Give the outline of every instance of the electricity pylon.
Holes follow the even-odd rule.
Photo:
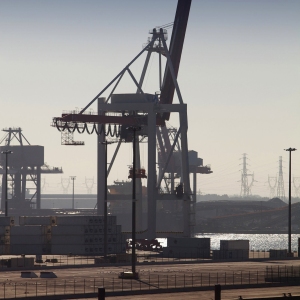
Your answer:
[[[241,171],[241,190],[240,195],[243,197],[247,197],[251,195],[251,187],[253,186],[254,180],[254,173],[250,174],[248,174],[247,164],[247,160],[246,153],[244,153],[243,156],[243,168]],[[251,177],[252,179],[250,183],[249,184],[248,177]]]
[[[92,190],[95,182],[94,183],[94,178],[86,178],[85,176],[85,185],[87,189],[87,193],[90,194],[92,194]]]
[[[61,186],[63,190],[63,193],[66,194],[68,193],[68,189],[70,185],[70,178],[61,178]]]
[[[293,182],[295,197],[300,198],[300,177],[293,177]]]
[[[279,171],[278,176],[277,193],[277,198],[278,198],[284,201],[286,200],[285,195],[284,183],[283,176],[282,160],[282,156],[280,156],[279,159]]]
[[[275,197],[275,193],[277,184],[277,177],[272,177],[268,176],[268,180],[270,191],[270,199],[273,199]]]

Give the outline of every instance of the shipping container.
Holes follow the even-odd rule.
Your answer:
[[[52,226],[56,225],[56,216],[20,216],[19,219],[19,225],[48,225]]]
[[[104,239],[104,235],[87,235],[83,234],[85,235],[67,235],[69,236],[61,235],[52,235],[52,237],[51,241],[52,245],[57,244],[57,245],[72,244],[77,245],[96,244],[102,244]]]
[[[8,244],[6,245],[0,245],[0,255],[9,255],[10,253],[10,245]]]
[[[286,258],[288,255],[287,256],[288,252],[286,249],[281,250],[277,250],[271,249],[269,250],[270,254],[270,258]]]
[[[164,257],[177,258],[196,258],[209,259],[210,257],[210,249],[202,249],[194,247],[180,247],[174,246],[176,247],[170,246],[172,247],[167,247],[163,248],[163,255]]]
[[[239,250],[241,249],[250,251],[249,250],[249,240],[220,240],[220,250]]]
[[[51,230],[52,226],[48,225],[49,226],[43,225],[28,225],[24,226],[15,226],[11,228],[10,233],[11,236],[15,236],[26,235],[24,236],[33,235],[40,235],[51,234]]]
[[[209,249],[210,251],[210,238],[194,238],[176,237],[168,237],[167,240],[167,246],[170,247],[195,247],[201,249]]]
[[[71,235],[90,234],[102,234],[103,232],[103,226],[101,225],[63,225],[59,226],[53,226],[52,229],[52,235]]]
[[[4,236],[0,236],[0,245],[6,245],[10,244],[10,236],[8,236],[2,235]]]
[[[34,258],[32,257],[15,257],[10,259],[10,266],[11,268],[28,267],[34,267]]]
[[[4,216],[2,217],[1,215],[0,220],[0,226],[14,226],[15,223],[14,218],[15,217],[4,217]]]
[[[220,259],[237,260],[241,260],[248,259],[249,257],[249,251],[244,249],[235,249],[231,250],[213,250],[213,259]]]
[[[96,216],[92,215],[94,216],[57,216],[57,225],[103,225],[104,223],[104,216]],[[110,215],[109,217],[108,215],[108,225],[109,223]]]
[[[74,245],[68,244],[70,245],[52,245],[52,249],[51,247],[52,253],[54,255],[64,255],[68,254],[79,255],[104,255],[103,246],[96,246],[78,245]]]
[[[0,225],[0,236],[9,236],[10,234],[10,230],[11,226],[6,226]]]
[[[14,235],[10,237],[10,244],[13,245],[17,244],[22,245],[27,245],[25,244],[32,245],[40,245],[47,244],[51,243],[51,235]]]
[[[42,245],[20,244],[13,244],[15,245],[10,245],[10,254],[13,255],[19,255],[23,254],[30,255],[36,255],[51,254],[51,245]]]

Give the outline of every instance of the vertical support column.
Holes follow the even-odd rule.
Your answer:
[[[142,189],[142,179],[140,178],[136,178],[136,231],[141,231],[143,228],[143,208]],[[140,156],[139,134],[139,131],[136,132],[135,152],[135,163],[136,169],[141,169]]]
[[[105,157],[105,148],[103,144],[101,143],[105,141],[105,136],[104,132],[97,136],[97,215],[104,215],[104,211],[105,191],[105,176],[106,172]],[[105,113],[100,111],[99,106],[99,104],[101,104],[105,103],[105,98],[103,97],[98,99],[98,115],[102,114],[106,114]],[[100,132],[102,124],[98,124],[98,131]]]
[[[193,196],[194,200],[195,204],[197,201],[197,173],[195,170],[193,173],[193,190],[194,198]]]
[[[26,183],[27,175],[27,171],[26,167],[22,167],[24,168],[20,170],[22,178],[21,179],[22,184],[21,189],[21,199],[20,199],[23,205],[25,203],[26,195]]]
[[[2,177],[2,186],[1,201],[1,210],[4,211],[5,207],[5,174],[3,174]]]
[[[190,222],[190,212],[191,214],[190,205],[191,205],[190,194],[191,189],[190,188],[189,169],[188,150],[187,131],[188,127],[187,118],[187,108],[186,104],[182,104],[182,109],[179,114],[180,116],[181,138],[182,172],[183,183],[184,187],[183,206],[183,212],[184,226],[183,233],[184,237],[190,237],[191,233]]]
[[[36,185],[36,209],[41,209],[41,167],[39,166],[37,166],[37,172],[36,177],[37,175],[36,180],[37,180]]]
[[[154,111],[154,105],[148,112],[148,167],[147,190],[148,212],[147,224],[148,222],[148,229],[147,238],[152,239],[156,238],[156,203],[157,199],[156,178],[156,115]]]

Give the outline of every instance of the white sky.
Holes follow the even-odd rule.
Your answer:
[[[193,0],[190,15],[178,78],[184,102],[188,104],[189,132],[189,148],[196,151],[204,160],[204,164],[211,164],[214,174],[198,176],[198,187],[202,193],[231,194],[240,194],[240,174],[242,153],[248,153],[249,172],[254,172],[256,181],[252,189],[253,194],[269,196],[268,175],[277,176],[279,156],[283,156],[285,187],[288,195],[288,153],[282,149],[293,147],[298,149],[293,155],[292,175],[300,178],[300,145],[299,141],[300,83],[300,2],[296,0],[239,0]],[[46,175],[45,193],[61,192],[59,185],[62,177],[76,176],[76,193],[86,193],[85,178],[96,178],[96,136],[75,135],[75,140],[84,140],[86,145],[81,147],[60,146],[60,132],[50,126],[53,117],[60,116],[63,110],[71,110],[84,107],[141,49],[147,38],[149,29],[174,21],[177,0],[128,1],[114,0],[109,1],[45,0],[0,0],[0,129],[7,127],[21,127],[25,136],[32,145],[43,145],[45,149],[45,160],[49,165],[63,167],[64,175]],[[125,180],[132,160],[131,145],[125,145],[109,178],[109,183],[116,179]],[[157,91],[158,78],[156,73],[157,59],[151,61],[151,72],[145,80],[145,91],[151,93]],[[136,92],[127,79],[118,92]],[[145,57],[132,69],[138,79]],[[146,167],[146,147],[142,145],[142,165]],[[170,124],[177,127],[177,118],[171,117]]]

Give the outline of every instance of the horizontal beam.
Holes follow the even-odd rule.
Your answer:
[[[127,126],[136,125],[147,125],[147,116],[112,116],[100,115],[78,114],[63,114],[62,117],[54,118],[56,121],[67,122],[89,123],[108,124],[112,124],[129,125]],[[163,120],[158,116],[156,118],[156,125],[160,126],[164,126],[165,124]],[[63,127],[63,123],[62,126],[58,123],[57,126],[61,127]]]

